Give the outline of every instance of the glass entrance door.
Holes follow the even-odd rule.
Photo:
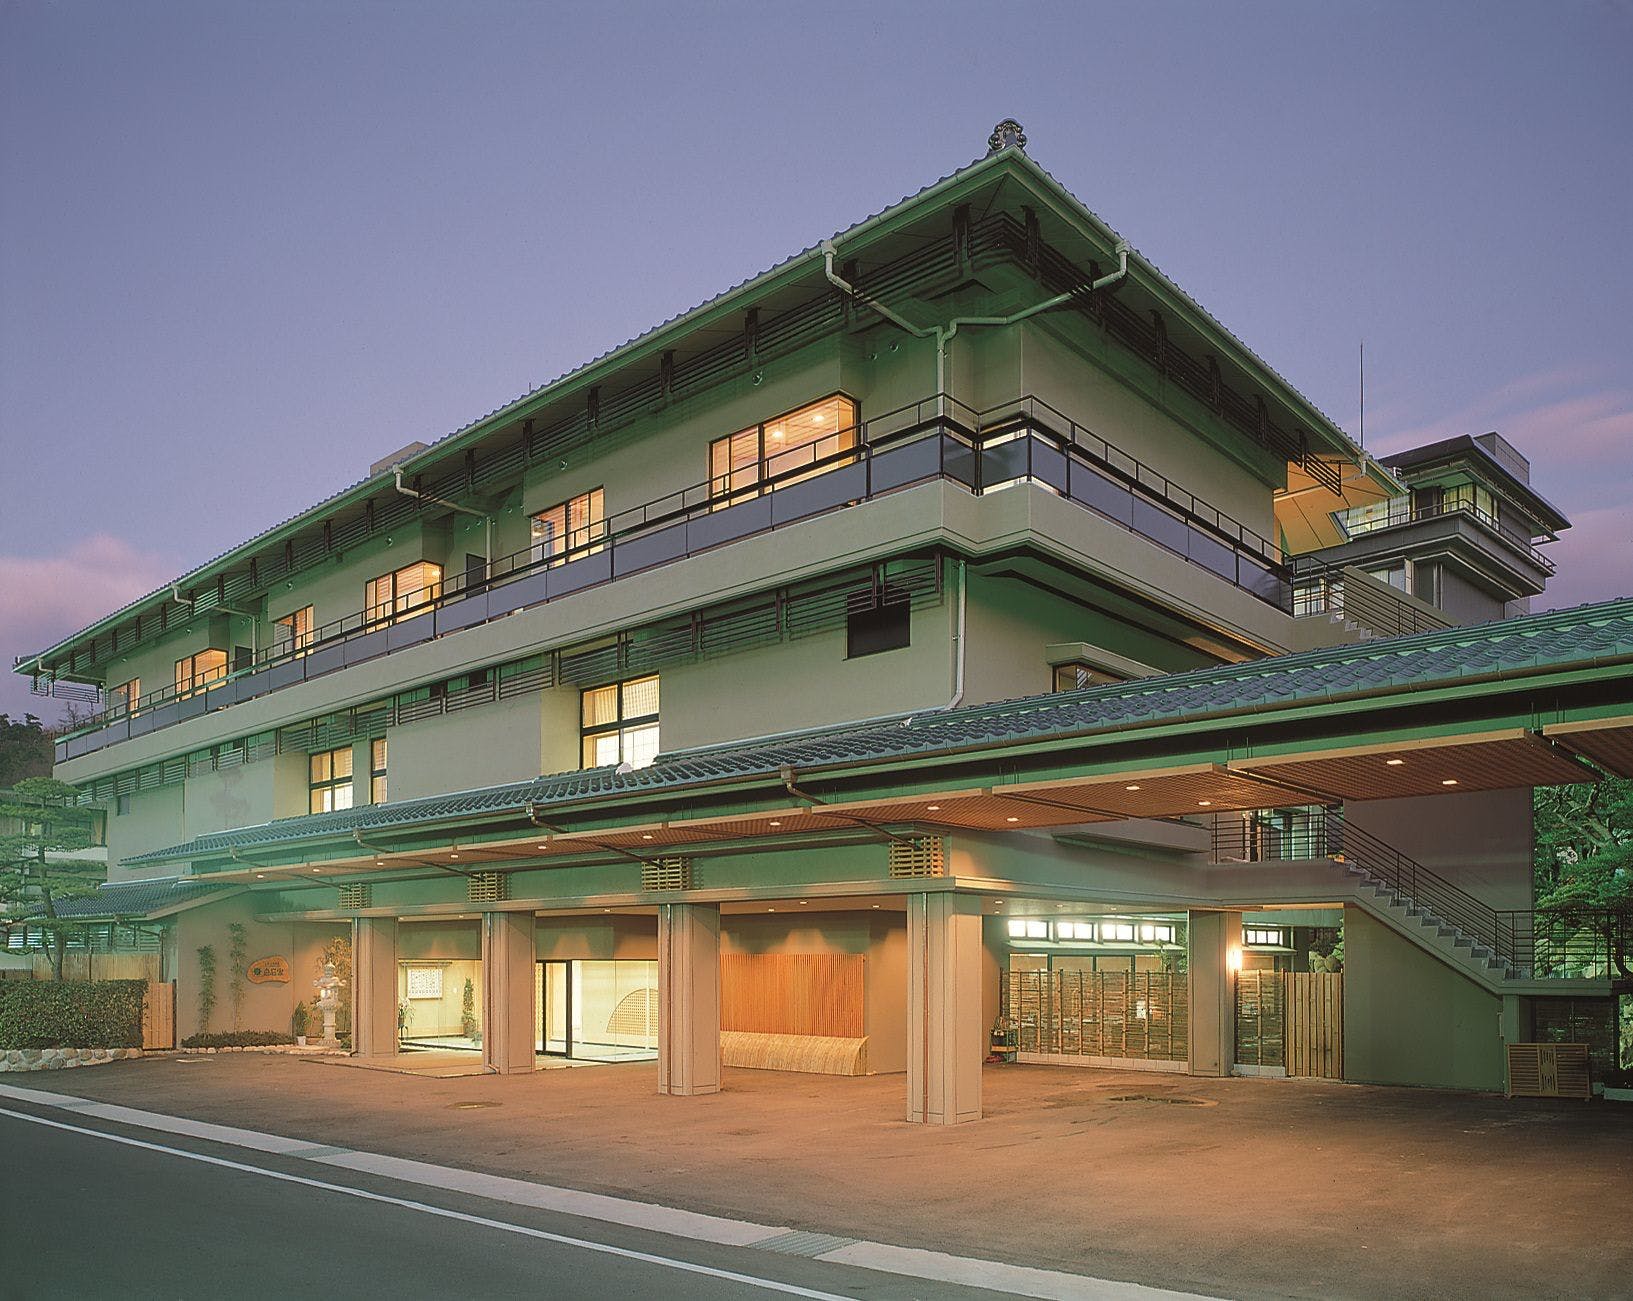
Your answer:
[[[573,962],[563,960],[548,960],[537,963],[538,985],[536,1005],[540,1010],[540,1022],[537,1048],[539,1052],[549,1055],[571,1057],[573,1050],[572,1017]]]

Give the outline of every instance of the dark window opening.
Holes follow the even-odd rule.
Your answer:
[[[908,647],[910,643],[911,603],[907,597],[887,597],[884,603],[872,609],[852,612],[847,618],[847,658],[856,658]]]

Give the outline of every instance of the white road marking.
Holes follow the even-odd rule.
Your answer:
[[[381,1175],[398,1181],[446,1190],[732,1247],[751,1247],[794,1231],[787,1226],[772,1226],[512,1178],[337,1147],[98,1102],[76,1096],[0,1083],[0,1097],[145,1128]],[[1054,1301],[1197,1301],[1198,1294],[876,1242],[857,1241],[811,1258],[924,1280],[933,1280]]]
[[[850,1301],[843,1296],[607,1244],[559,1234],[352,1187],[345,1186],[123,1136],[1,1108],[1,1116],[254,1175],[313,1188],[585,1250],[738,1283],[771,1291],[823,1301]]]

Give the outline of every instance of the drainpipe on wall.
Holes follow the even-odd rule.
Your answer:
[[[955,318],[943,326],[917,327],[877,300],[862,293],[833,270],[838,250],[831,240],[824,240],[820,246],[824,256],[825,277],[838,288],[872,308],[894,324],[916,337],[936,337],[937,371],[936,388],[938,397],[946,393],[946,363],[947,345],[962,326],[1006,326],[1064,304],[1078,294],[1076,290],[1061,294],[1007,317],[983,317]],[[1093,281],[1084,292],[1093,292],[1119,281],[1127,275],[1130,247],[1126,240],[1119,239],[1114,249],[1119,259],[1118,269]]]
[[[391,467],[396,491],[408,497],[478,517],[485,522],[485,566],[490,577],[493,558],[492,518],[490,514],[404,486],[402,466],[398,464]]]
[[[258,652],[258,626],[259,614],[224,606],[217,606],[212,609],[225,614],[245,618],[250,621],[251,643],[251,656],[253,662]],[[197,615],[196,600],[181,597],[178,583],[171,583],[171,590],[175,602],[188,608],[190,617]]]

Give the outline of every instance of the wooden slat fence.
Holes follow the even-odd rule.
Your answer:
[[[142,1047],[147,1050],[170,1049],[175,1047],[175,982],[149,981],[142,1005]]]
[[[1311,972],[1282,973],[1286,986],[1285,1034],[1286,1042],[1286,1068],[1289,1075],[1343,1079],[1343,973]]]
[[[1059,971],[1050,973],[1021,971],[1008,973],[1008,1014],[1016,1023],[1020,1053],[1173,1061],[1186,1061],[1189,1053],[1187,976],[1177,973]]]

